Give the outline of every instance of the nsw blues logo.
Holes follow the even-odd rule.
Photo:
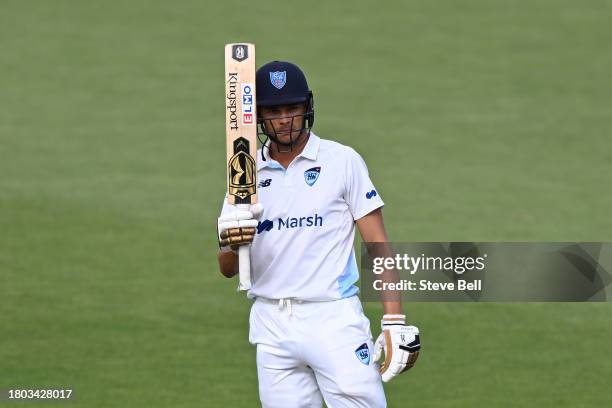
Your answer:
[[[271,72],[269,73],[271,82],[274,87],[280,90],[281,89],[285,86],[286,82],[286,71],[274,71],[276,72]]]
[[[305,181],[309,186],[313,186],[314,184],[317,180],[320,174],[321,167],[314,167],[309,169],[304,172]]]
[[[367,343],[363,343],[362,345],[358,347],[355,351],[355,353],[360,362],[361,362],[365,365],[369,365],[370,361],[370,354],[369,349]]]

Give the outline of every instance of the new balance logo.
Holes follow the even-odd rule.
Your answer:
[[[266,179],[262,181],[257,185],[261,188],[270,186],[272,179]]]
[[[370,199],[377,195],[377,194],[376,190],[371,190],[371,191],[366,193],[366,198],[369,199]]]

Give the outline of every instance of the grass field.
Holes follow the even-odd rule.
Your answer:
[[[315,95],[317,134],[352,146],[364,156],[384,201],[389,234],[394,241],[461,240],[612,241],[611,138],[612,2],[549,0],[513,2],[476,0],[432,2],[284,2],[158,1],[109,2],[2,0],[0,18],[0,388],[54,386],[75,388],[75,407],[258,407],[254,349],[247,342],[248,301],[216,269],[215,223],[224,189],[223,44],[247,40],[257,43],[259,64],[275,58],[296,61],[307,73]],[[608,387],[612,372],[612,304],[420,304],[406,305],[410,318],[421,328],[424,350],[416,369],[386,386],[390,407],[608,407],[612,402]],[[376,328],[381,309],[372,303],[366,309]]]

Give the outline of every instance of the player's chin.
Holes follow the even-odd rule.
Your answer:
[[[276,138],[280,143],[285,144],[290,144],[293,139],[294,141],[296,136],[296,132],[293,132],[286,131],[282,132],[279,132],[276,134]]]
[[[294,130],[292,131],[286,130],[284,131],[278,131],[274,133],[273,140],[279,144],[287,146],[294,145],[301,140],[300,136],[304,133],[300,130]]]

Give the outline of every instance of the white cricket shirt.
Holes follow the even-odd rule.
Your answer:
[[[252,288],[248,293],[248,298],[261,297],[272,299],[290,298],[314,301],[333,300],[353,296],[359,292],[355,284],[359,277],[354,250],[355,221],[384,204],[369,177],[365,162],[355,150],[339,143],[319,138],[312,132],[303,150],[286,169],[269,156],[267,147],[263,150],[267,160],[262,160],[260,149],[257,154],[258,176],[258,197],[264,208],[251,249]],[[228,204],[224,203],[223,213],[229,210]]]

